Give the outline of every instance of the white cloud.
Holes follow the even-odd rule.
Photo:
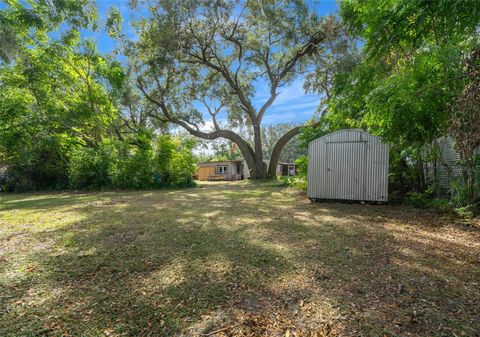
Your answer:
[[[273,125],[281,123],[300,123],[306,121],[312,117],[314,112],[310,111],[290,111],[288,112],[271,114],[264,116],[264,124],[268,125],[271,124]]]
[[[205,122],[200,128],[202,131],[207,132],[214,130],[214,125],[213,120],[206,120]]]
[[[211,118],[209,119],[205,119],[204,124],[200,126],[199,125],[200,130],[205,132],[209,132],[214,130],[214,124],[212,119]],[[221,127],[225,125],[227,121],[226,119],[222,118],[217,118],[217,122],[220,126]],[[204,118],[206,118],[205,114],[204,113]]]
[[[264,124],[274,124],[292,122],[303,122],[313,117],[320,103],[321,95],[309,93],[305,93],[303,87],[303,79],[298,79],[290,85],[278,89],[279,95],[270,108],[266,112],[264,119]],[[254,106],[258,109],[262,106],[269,97],[269,88],[265,80],[254,82],[257,92],[255,96],[252,100]],[[201,127],[202,131],[211,131],[214,129],[213,122],[210,115],[206,111],[205,107],[199,104],[193,104],[203,115],[206,123]],[[222,111],[218,116],[218,120],[220,124],[226,123],[226,112]]]
[[[274,112],[293,111],[303,111],[308,110],[312,112],[315,112],[319,104],[319,99],[315,97],[316,98],[312,98],[306,97],[304,101],[294,102],[287,104],[273,106],[270,108],[270,112]]]
[[[322,95],[310,93],[306,94],[303,88],[304,79],[298,79],[290,85],[278,89],[279,93],[278,97],[272,105],[267,111],[264,120],[264,124],[274,124],[292,122],[302,122],[307,120],[314,115],[320,103]],[[269,97],[268,91],[268,87],[265,83],[260,89],[254,99],[254,103],[256,107],[260,107]]]

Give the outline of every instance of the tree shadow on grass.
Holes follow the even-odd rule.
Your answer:
[[[59,195],[57,196],[35,196],[34,198],[16,199],[12,200],[10,194],[8,199],[1,202],[0,205],[0,211],[3,212],[15,210],[19,211],[22,210],[43,210],[51,208],[66,206],[76,202],[80,202],[84,201],[86,197],[84,196]]]
[[[275,229],[287,244],[298,247],[297,252],[311,274],[328,298],[337,299],[342,311],[352,319],[351,331],[368,335],[402,335],[406,334],[447,336],[453,333],[475,335],[480,331],[479,310],[479,304],[480,254],[479,245],[475,243],[480,237],[480,232],[453,227],[437,214],[425,212],[417,215],[412,208],[399,209],[386,206],[367,206],[339,204],[317,205],[306,204],[292,210],[290,216],[297,220],[287,226],[277,225]],[[280,222],[272,221],[267,226],[274,226]]]
[[[259,280],[267,281],[279,276],[288,266],[287,261],[273,250],[250,242],[243,237],[243,230],[208,225],[209,220],[201,220],[202,211],[197,209],[176,214],[166,214],[165,207],[156,208],[155,199],[146,196],[140,205],[121,203],[121,213],[101,209],[94,212],[88,207],[89,212],[81,222],[45,234],[63,242],[68,237],[68,246],[36,253],[30,260],[40,275],[5,287],[4,291],[21,303],[36,302],[35,308],[15,307],[4,318],[10,323],[7,331],[22,335],[43,333],[52,334],[89,335],[111,330],[128,335],[171,335],[190,325],[215,308],[221,309],[237,294],[245,289],[263,287],[258,284]],[[216,217],[223,216],[218,211]]]
[[[30,276],[3,286],[2,292],[9,295],[3,320],[9,324],[3,330],[13,335],[84,335],[117,334],[141,336],[169,336],[184,333],[196,334],[213,330],[234,323],[238,312],[255,314],[257,324],[271,324],[277,327],[315,332],[326,326],[329,335],[449,335],[463,332],[473,336],[480,329],[478,319],[479,286],[472,283],[479,275],[478,268],[468,262],[467,243],[451,240],[437,227],[427,225],[432,216],[427,214],[411,219],[408,209],[369,206],[332,204],[318,206],[287,195],[279,195],[282,190],[248,185],[235,189],[233,196],[219,187],[194,190],[138,193],[127,198],[120,194],[111,196],[108,204],[71,205],[83,216],[81,221],[40,235],[56,238],[56,246],[33,253],[29,261],[35,269]],[[271,330],[255,330],[252,335],[273,335]],[[277,322],[262,320],[273,315]]]

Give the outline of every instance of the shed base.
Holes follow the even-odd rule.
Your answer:
[[[310,202],[315,203],[337,203],[356,204],[360,204],[379,205],[383,205],[388,204],[388,201],[375,201],[361,200],[341,199],[331,199],[317,198],[313,198],[309,197]]]

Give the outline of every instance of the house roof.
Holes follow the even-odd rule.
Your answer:
[[[244,161],[245,160],[240,159],[238,160],[228,160],[218,161],[202,162],[196,163],[199,164],[203,164],[201,165],[210,164],[227,163],[231,162],[234,163],[240,163]],[[295,163],[279,162],[278,161],[278,165],[289,165],[291,166],[296,165]]]
[[[216,161],[204,162],[200,162],[196,164],[210,164],[227,163],[227,162],[240,163],[244,161],[242,160],[225,160],[221,161]]]

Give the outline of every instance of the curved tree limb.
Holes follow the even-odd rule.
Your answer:
[[[236,133],[230,130],[221,129],[216,126],[214,131],[208,132],[201,131],[196,125],[193,127],[188,123],[176,117],[171,113],[163,100],[158,100],[154,98],[146,91],[140,78],[137,81],[140,89],[147,99],[159,107],[165,119],[153,114],[150,114],[151,117],[156,118],[163,122],[167,121],[180,126],[192,135],[202,139],[211,140],[222,138],[229,140],[234,143],[237,144],[249,168],[252,169],[252,175],[257,176],[257,169],[255,163],[255,155],[249,143]]]
[[[291,129],[281,137],[275,144],[271,154],[270,159],[268,170],[268,177],[275,177],[276,173],[276,170],[280,156],[281,152],[285,146],[294,136],[298,135],[303,128],[319,126],[320,122],[317,122],[312,124],[306,125],[297,126]]]

